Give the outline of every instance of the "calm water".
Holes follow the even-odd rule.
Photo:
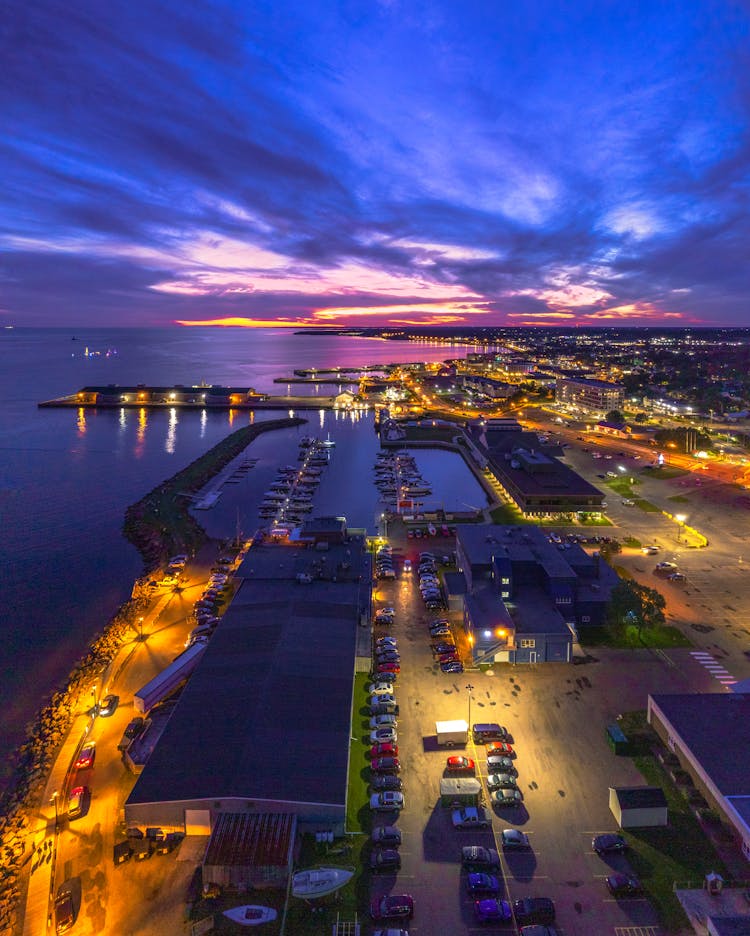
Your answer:
[[[207,383],[248,385],[273,394],[332,393],[335,387],[273,384],[273,377],[290,376],[295,368],[442,359],[466,354],[467,348],[327,336],[295,336],[284,330],[198,329],[0,330],[0,574],[4,604],[2,654],[0,658],[0,756],[20,741],[23,725],[126,596],[141,567],[139,555],[120,535],[125,508],[252,417],[247,413],[185,412],[38,410],[36,402],[69,393],[85,385]],[[295,462],[299,435],[330,433],[337,444],[315,500],[317,512],[345,513],[351,525],[374,529],[379,507],[370,471],[378,445],[370,415],[358,418],[315,411],[305,413],[309,426],[259,437],[246,454],[260,460],[239,485],[226,485],[217,507],[199,515],[211,535],[230,535],[238,521],[245,532],[257,525],[256,507],[280,464]],[[470,475],[457,487],[456,470],[464,477],[459,457],[440,451],[418,452],[417,461],[434,488],[433,500],[460,509],[485,503],[483,493]],[[278,412],[256,413],[255,421],[277,417]]]

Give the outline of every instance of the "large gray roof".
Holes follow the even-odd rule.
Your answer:
[[[288,546],[262,546],[251,549],[238,574],[245,578],[209,644],[199,666],[188,683],[158,745],[128,799],[131,804],[235,797],[301,803],[345,804],[355,646],[360,610],[368,606],[369,577],[360,539],[322,553]],[[300,572],[319,572],[322,577],[309,584],[298,584],[294,577]]]
[[[686,694],[661,694],[650,696],[653,702],[663,714],[688,750],[724,796],[750,796],[750,697],[742,694],[704,693]]]

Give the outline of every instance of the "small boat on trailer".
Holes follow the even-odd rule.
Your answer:
[[[275,920],[277,916],[277,912],[273,908],[257,905],[242,905],[224,911],[223,915],[234,922],[244,926],[257,926]]]
[[[334,892],[344,886],[354,876],[354,869],[321,866],[316,868],[298,872],[293,875],[291,892],[293,896],[304,899],[313,899],[325,896]]]

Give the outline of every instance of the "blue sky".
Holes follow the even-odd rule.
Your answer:
[[[498,2],[391,0],[323,2],[80,2],[12,1],[0,39],[0,321],[31,325],[64,324],[160,325],[176,321],[304,324],[747,324],[750,275],[749,148],[750,70],[749,11],[740,3]]]

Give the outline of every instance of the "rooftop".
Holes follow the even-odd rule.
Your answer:
[[[310,549],[282,546],[253,546],[237,573],[242,583],[182,695],[158,745],[130,795],[129,804],[234,797],[297,803],[345,804],[355,646],[360,615],[369,605],[369,579],[362,539],[353,537],[348,544],[332,546],[324,555]],[[302,584],[295,579],[298,572],[311,573],[313,582]],[[310,749],[316,753],[316,770],[310,770]]]
[[[649,711],[652,703],[658,708],[682,742],[700,764],[718,790],[725,796],[750,796],[750,696],[745,694],[721,693],[652,694],[649,700]]]

